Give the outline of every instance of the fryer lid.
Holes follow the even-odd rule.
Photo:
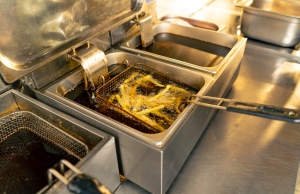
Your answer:
[[[33,0],[10,0],[8,1],[0,1],[0,72],[3,78],[7,83],[11,83],[51,61],[71,51],[72,47],[77,47],[82,46],[85,42],[98,35],[105,33],[124,22],[135,17],[144,10],[145,0],[104,0],[98,1],[76,0],[66,0],[62,1],[50,0],[41,0],[37,1]]]

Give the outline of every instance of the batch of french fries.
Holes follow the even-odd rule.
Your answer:
[[[181,105],[183,101],[187,100],[191,95],[191,93],[185,89],[170,84],[164,85],[160,83],[149,74],[146,74],[142,72],[135,72],[121,84],[119,88],[119,92],[111,95],[108,101],[111,103],[118,105],[125,111],[133,115],[139,119],[143,121],[152,126],[161,132],[166,130],[173,122],[176,118],[183,110]],[[143,93],[142,90],[147,90],[150,92]]]

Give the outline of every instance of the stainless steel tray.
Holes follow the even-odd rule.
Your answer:
[[[286,47],[290,47],[294,46],[300,42],[300,1],[278,0],[248,0],[237,2],[235,6],[243,8],[243,12],[241,26],[242,33],[247,37],[259,40],[281,46]]]
[[[36,115],[36,117],[44,120],[69,135],[79,140],[88,147],[89,151],[76,165],[76,167],[96,178],[111,190],[114,191],[120,183],[115,144],[115,139],[109,135],[95,128],[54,109],[43,104],[23,94],[13,90],[10,90],[0,95],[1,102],[0,109],[0,117],[4,117],[4,116],[23,112]],[[41,191],[49,193],[62,193],[67,191],[65,185],[61,182],[57,182],[50,188],[46,185]],[[70,172],[66,175],[72,178],[75,174]]]
[[[183,67],[208,73],[215,74],[224,66],[228,65],[228,60],[239,56],[240,48],[244,46],[246,39],[237,36],[215,32],[215,31],[189,27],[179,25],[166,22],[159,22],[153,26],[154,43],[146,48],[141,48],[141,37],[139,33],[132,35],[122,42],[119,48],[126,51],[139,54],[178,65]]]
[[[121,172],[125,177],[142,187],[153,193],[165,193],[175,177],[211,118],[216,110],[204,107],[197,107],[191,104],[184,111],[167,131],[157,134],[150,134],[142,133],[98,113],[73,101],[76,96],[83,92],[83,88],[80,89],[76,88],[83,80],[83,70],[80,68],[73,71],[62,79],[51,84],[43,90],[35,91],[39,100],[90,124],[105,131],[106,132],[115,136],[118,142],[117,147]],[[199,90],[198,94],[217,96],[224,96],[228,92],[237,76],[240,62],[242,57],[244,47],[242,47],[238,58],[230,60],[230,64],[221,69],[218,74],[213,77],[210,75],[180,67],[180,66],[165,63],[133,54],[117,51],[106,55],[108,60],[109,66],[113,64],[120,63],[126,59],[131,63],[140,62],[165,73]],[[66,95],[72,90],[72,95]],[[176,160],[173,159],[176,155]]]

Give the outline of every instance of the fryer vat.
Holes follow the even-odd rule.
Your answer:
[[[18,117],[16,116],[22,114],[37,115],[34,117],[29,117],[28,123],[32,122],[38,119],[43,122],[43,121],[51,124],[55,127],[86,145],[88,150],[87,154],[76,163],[76,167],[82,171],[94,177],[107,186],[112,192],[118,187],[120,183],[115,144],[115,138],[95,128],[69,116],[29,97],[19,92],[11,90],[0,95],[1,103],[0,108],[1,118],[12,115],[11,119]],[[62,193],[67,191],[66,186],[61,182],[57,182],[49,188],[47,184],[38,192],[55,193]],[[74,177],[74,173],[70,172],[67,172],[66,177],[70,178]],[[20,189],[21,185],[13,185],[16,189]],[[5,165],[10,165],[11,160],[6,162],[3,168],[5,168]],[[1,139],[1,142],[6,143],[6,136],[5,139]],[[2,122],[1,125],[6,125],[7,122]],[[13,134],[7,137],[8,140]],[[2,191],[5,191],[5,188],[1,188]],[[45,174],[45,179],[47,179],[46,172]],[[26,120],[25,117],[20,119]],[[24,129],[27,125],[23,125]],[[37,129],[42,131],[45,129]],[[5,158],[5,155],[0,156]],[[34,125],[39,126],[38,123]],[[42,163],[46,161],[39,161]],[[16,180],[15,184],[19,182]],[[13,119],[12,122],[16,122]],[[58,138],[57,141],[61,141]]]
[[[141,54],[141,55],[172,63],[188,68],[212,74],[216,74],[231,56],[232,52],[239,47],[241,38],[233,35],[224,34],[209,30],[197,28],[193,28],[165,22],[161,22],[153,25],[154,42],[149,46],[145,48],[142,48],[141,43],[141,37],[139,33],[137,33],[127,38],[121,43],[119,48],[126,51]]]

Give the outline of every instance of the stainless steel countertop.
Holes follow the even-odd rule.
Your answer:
[[[300,124],[289,123],[222,111],[218,111],[212,119],[176,178],[167,193],[171,194],[208,193],[265,193],[280,194],[294,193],[295,186],[299,164],[300,148]],[[289,108],[300,109],[300,59],[291,55],[292,49],[265,44],[252,40],[248,40],[239,75],[227,97],[245,101],[269,104]],[[118,194],[129,193],[133,194],[138,193],[144,194],[149,193],[129,181],[123,181],[115,193]],[[226,13],[233,14],[234,21],[240,17],[237,10],[231,12],[227,10]],[[238,32],[238,27],[227,27],[226,33]],[[207,14],[207,9],[214,10],[219,6],[209,7],[202,9]],[[200,11],[191,17],[195,18],[202,16],[202,12]],[[236,25],[235,21],[229,25]],[[219,5],[217,0],[214,5]]]
[[[170,188],[168,193],[190,193],[198,191],[203,193],[294,193],[296,179],[299,162],[300,148],[300,124],[294,124],[271,120],[250,116],[222,111],[218,111],[210,123],[205,132],[200,139],[180,172]],[[292,108],[300,109],[300,87],[299,82],[300,68],[299,64],[286,62],[286,59],[272,55],[247,47],[241,66],[240,73],[227,97],[237,99],[248,101],[254,101]]]

